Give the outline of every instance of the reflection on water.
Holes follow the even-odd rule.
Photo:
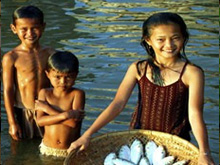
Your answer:
[[[180,0],[148,0],[139,0],[135,1],[129,0],[74,0],[66,0],[61,2],[57,0],[34,1],[32,0],[9,0],[3,2],[2,9],[2,54],[8,51],[18,44],[18,39],[11,32],[9,28],[12,10],[21,5],[33,4],[38,6],[44,10],[47,27],[41,41],[44,44],[49,45],[61,50],[69,50],[76,54],[80,61],[80,73],[76,86],[86,91],[86,109],[87,115],[83,123],[82,133],[87,129],[101,112],[111,101],[114,97],[116,91],[129,65],[134,61],[146,58],[146,54],[143,49],[139,44],[141,36],[141,27],[144,20],[153,13],[160,11],[166,11],[177,12],[183,17],[187,24],[191,35],[186,50],[188,57],[193,62],[203,67],[206,76],[205,99],[204,114],[209,133],[211,150],[216,163],[219,163],[219,126],[218,121],[219,101],[219,82],[218,78],[219,56],[218,48],[219,42],[218,37],[219,31],[218,2],[214,0],[207,1],[203,0],[199,1],[191,0],[184,2]],[[1,101],[2,114],[1,137],[2,135],[1,148],[2,149],[1,158],[3,164],[12,164],[15,162],[18,164],[62,164],[62,160],[54,160],[50,158],[40,158],[38,154],[38,148],[39,140],[27,141],[12,144],[8,134],[8,126],[3,101]],[[128,129],[131,114],[136,106],[137,98],[137,90],[135,90],[124,110],[116,119],[99,131],[99,133]]]

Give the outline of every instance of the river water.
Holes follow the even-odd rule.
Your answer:
[[[140,45],[141,31],[141,27],[144,20],[150,15],[155,12],[168,11],[179,13],[184,19],[189,29],[191,36],[186,48],[186,54],[190,60],[204,69],[206,78],[205,91],[204,117],[208,130],[210,146],[215,162],[219,164],[219,59],[219,5],[217,0],[189,0],[185,1],[179,0],[111,0],[67,0],[63,1],[57,0],[3,0],[1,13],[2,37],[1,53],[2,55],[17,45],[20,41],[12,33],[9,27],[13,10],[19,6],[31,4],[36,5],[42,9],[45,14],[45,19],[47,26],[40,43],[62,50],[67,50],[76,54],[80,62],[80,72],[76,84],[77,87],[83,89],[86,93],[86,104],[85,109],[87,115],[83,122],[82,133],[88,128],[102,111],[111,102],[124,75],[129,65],[134,61],[146,58],[146,53]],[[11,140],[8,134],[8,125],[3,100],[1,100],[1,163],[7,165],[20,164],[25,165],[34,164],[38,165],[43,164],[62,164],[62,160],[40,157],[38,149],[40,139],[27,140],[20,142],[15,142]],[[102,129],[97,134],[121,130],[127,130],[131,116],[137,102],[137,89],[135,89],[123,112],[117,118]],[[196,144],[195,139],[191,142]],[[1,87],[1,97],[2,95],[2,85]]]

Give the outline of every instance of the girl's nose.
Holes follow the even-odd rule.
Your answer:
[[[166,47],[168,48],[172,48],[173,46],[174,45],[172,40],[171,39],[167,39],[169,40],[166,40]]]

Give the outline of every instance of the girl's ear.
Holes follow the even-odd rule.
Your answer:
[[[16,34],[17,34],[17,32],[16,28],[14,24],[10,24],[10,27],[13,33]]]
[[[145,42],[150,46],[151,46],[151,40],[149,38],[145,38]]]
[[[49,73],[46,69],[45,71],[47,78],[49,75]]]

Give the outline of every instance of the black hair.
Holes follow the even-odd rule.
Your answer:
[[[186,56],[185,53],[185,47],[188,41],[189,37],[189,35],[187,27],[182,17],[175,13],[167,12],[163,12],[161,13],[157,13],[152,15],[145,21],[144,22],[142,28],[142,33],[141,44],[147,52],[149,56],[149,57],[147,60],[147,61],[149,65],[152,69],[152,78],[154,82],[155,83],[159,85],[163,85],[163,80],[160,73],[160,68],[156,65],[155,64],[155,53],[152,47],[148,45],[148,44],[145,40],[145,39],[150,38],[152,28],[157,26],[160,25],[164,25],[175,24],[179,26],[183,37],[184,37],[184,43],[183,47],[182,52],[179,56],[187,61],[189,61]],[[140,61],[137,65],[138,72],[140,75],[140,71],[138,65],[144,61]]]
[[[44,15],[42,11],[37,7],[32,5],[27,5],[29,6],[23,6],[19,7],[13,12],[12,16],[13,24],[16,25],[16,20],[20,18],[28,18],[40,20],[38,21],[42,24],[44,24]]]
[[[51,55],[48,60],[47,67],[47,71],[54,70],[55,70],[62,73],[74,73],[74,72],[78,73],[79,69],[79,62],[77,58],[73,53],[66,51],[57,51],[57,52]]]

